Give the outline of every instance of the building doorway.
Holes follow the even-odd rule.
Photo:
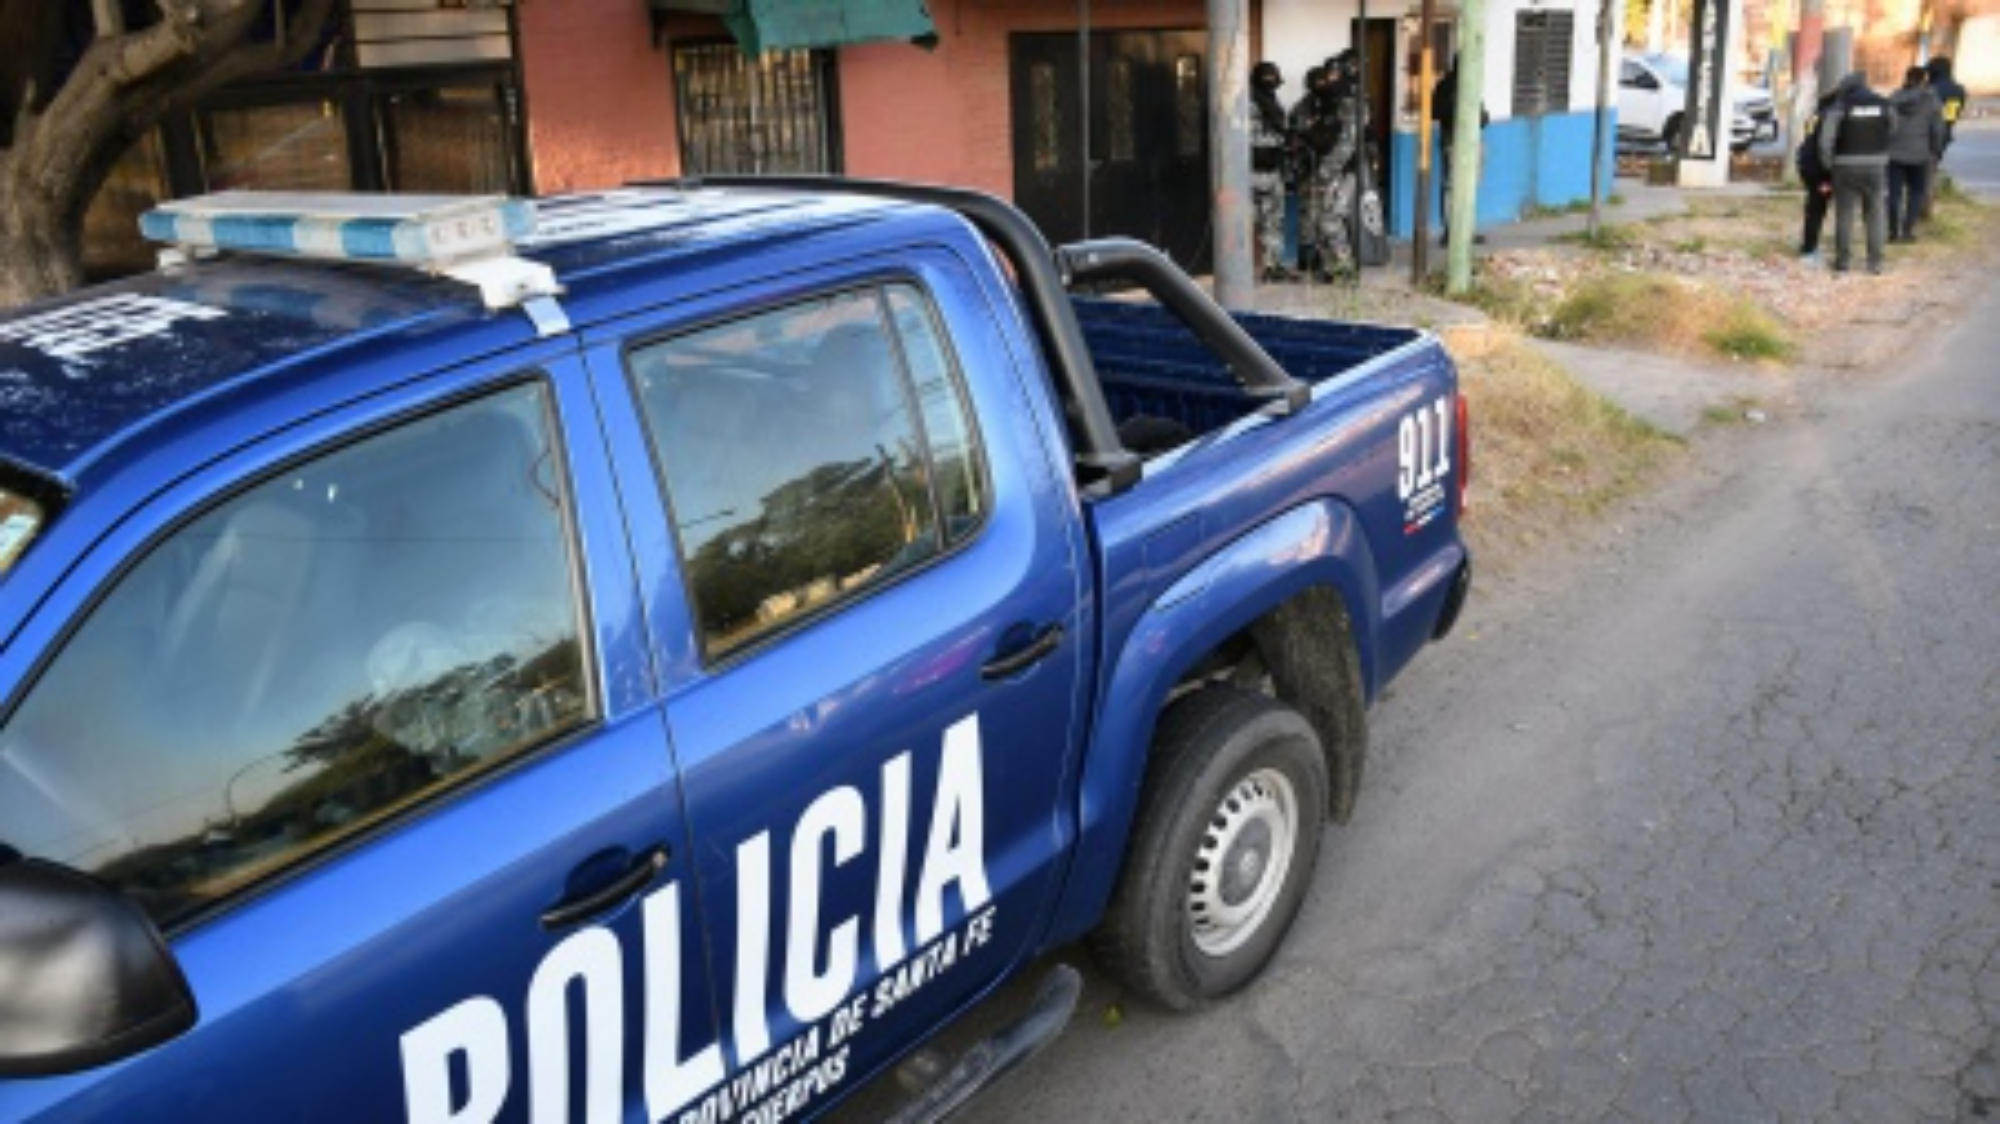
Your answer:
[[[1211,259],[1205,60],[1206,34],[1200,31],[1124,30],[1092,34],[1089,41],[1088,94],[1086,98],[1076,33],[1017,33],[1009,39],[1015,201],[1054,243],[1087,237],[1128,236],[1156,245],[1190,272],[1207,272]],[[1084,158],[1087,108],[1088,160]]]
[[[1395,119],[1396,34],[1397,20],[1372,17],[1366,21],[1365,56],[1366,66],[1360,85],[1370,108],[1368,136],[1378,194],[1384,202],[1384,221],[1393,228],[1394,216],[1389,213],[1394,204],[1390,184],[1390,160],[1392,132]],[[1361,20],[1350,20],[1350,42],[1363,43]]]

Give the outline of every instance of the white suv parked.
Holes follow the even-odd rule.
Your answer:
[[[1627,53],[1622,60],[1618,106],[1618,136],[1622,148],[1672,144],[1680,129],[1687,99],[1688,61],[1685,56],[1657,53]],[[1744,152],[1753,144],[1777,138],[1779,126],[1772,97],[1762,88],[1731,85],[1733,108],[1730,144],[1732,151]]]

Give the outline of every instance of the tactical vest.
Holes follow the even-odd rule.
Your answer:
[[[1867,100],[1859,99],[1848,105],[1841,120],[1835,143],[1835,156],[1865,156],[1886,155],[1889,149],[1891,126],[1888,103],[1883,99],[1870,95]]]

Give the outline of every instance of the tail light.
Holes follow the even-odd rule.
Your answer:
[[[1461,390],[1456,396],[1454,423],[1453,454],[1457,471],[1453,500],[1454,519],[1465,513],[1472,465],[1468,401]]]

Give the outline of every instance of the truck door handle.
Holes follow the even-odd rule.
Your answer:
[[[551,906],[541,914],[540,920],[544,929],[555,930],[565,928],[610,909],[638,893],[653,881],[669,861],[669,852],[665,846],[655,846],[637,857],[628,869],[607,885],[565,899]]]
[[[1011,647],[1009,642],[1028,629],[1027,625],[1016,625],[1003,635],[1002,646],[1007,649],[982,665],[981,674],[983,679],[994,680],[1010,678],[1052,654],[1060,645],[1064,637],[1064,630],[1059,623],[1051,623],[1038,630],[1028,642],[1017,647]]]

